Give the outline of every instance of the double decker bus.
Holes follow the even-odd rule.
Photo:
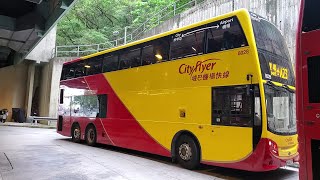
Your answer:
[[[320,78],[319,74],[320,68],[320,20],[317,15],[319,15],[318,8],[320,5],[320,1],[314,0],[301,0],[300,14],[296,42],[296,66],[297,88],[296,100],[299,141],[300,165],[299,175],[301,180],[320,180],[320,99]]]
[[[293,110],[295,85],[293,70],[285,42],[279,30],[265,19],[244,9],[240,9],[217,17],[114,48],[79,58],[63,65],[60,87],[60,95],[59,118],[56,132],[71,137],[76,142],[84,140],[90,145],[101,143],[170,157],[187,169],[194,169],[201,163],[250,171],[267,171],[277,169],[289,162],[296,161],[298,156],[295,114]]]

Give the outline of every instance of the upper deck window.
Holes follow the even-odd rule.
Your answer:
[[[71,64],[67,64],[69,65],[66,65],[63,67],[61,79],[62,80],[70,79],[75,77],[75,67]]]
[[[91,75],[98,74],[102,72],[102,62],[103,56],[99,56],[86,60],[86,64],[85,67],[87,71],[87,75]]]
[[[192,56],[199,54],[203,54],[204,35],[205,29],[204,27],[199,27],[186,31],[180,32],[172,35],[171,37],[170,44],[170,59],[175,59]]]
[[[247,46],[248,44],[246,40],[245,36],[238,20],[236,16],[230,18],[221,20],[221,21],[211,23],[207,25],[207,51],[208,53],[221,51],[236,48]]]
[[[167,41],[167,37],[162,38],[158,39],[157,39],[150,42],[144,44],[142,50],[142,65],[147,65],[157,63],[164,61],[167,61],[168,59],[169,42]]]
[[[118,56],[116,55],[112,55],[108,54],[106,55],[105,56],[103,62],[103,72],[109,72],[118,70],[118,63],[119,65]]]
[[[86,74],[86,70],[87,66],[86,66],[85,62],[81,61],[76,63],[75,64],[75,78],[85,76]]]
[[[142,65],[146,65],[153,64],[157,62],[156,53],[154,51],[154,47],[153,45],[149,45],[142,48]]]
[[[92,57],[83,61],[75,62],[71,64],[64,65],[62,80],[97,74],[103,72],[108,72],[131,68],[172,60],[194,56],[241,47],[249,46],[237,16],[233,16],[225,19],[204,25],[176,33],[129,47],[105,54]]]
[[[135,67],[137,67],[141,65],[141,57],[140,59],[141,50],[139,47],[138,49],[126,50],[120,55],[120,62],[119,69],[125,69]]]

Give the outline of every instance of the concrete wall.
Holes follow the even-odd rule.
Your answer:
[[[35,61],[39,63],[42,62],[49,62],[50,60],[53,56],[56,43],[56,36],[57,26],[56,26],[50,30],[50,31],[39,43],[27,56],[26,59]]]
[[[207,0],[206,2],[188,10],[178,15],[171,19],[166,21],[157,27],[145,33],[143,37],[147,37],[163,32],[176,28],[181,27],[210,18],[229,12],[236,9],[245,8],[252,12],[256,13],[266,18],[277,26],[282,32],[286,40],[289,50],[291,58],[293,62],[295,55],[295,34],[297,25],[300,0]]]
[[[25,61],[22,63],[16,65],[10,66],[4,68],[0,68],[0,109],[5,108],[9,110],[9,114],[8,121],[11,121],[12,115],[12,108],[23,108],[25,111],[27,117],[31,115],[31,111],[32,101],[34,97],[36,87],[39,86],[39,116],[57,117],[58,108],[59,92],[59,85],[62,68],[63,63],[71,60],[76,58],[54,58],[49,62],[41,65],[31,61]]]
[[[60,77],[62,69],[62,63],[76,58],[70,57],[72,58],[55,58],[51,60],[47,63],[41,64],[37,64],[32,61],[25,61],[22,63],[16,65],[10,66],[4,68],[0,68],[0,109],[5,108],[9,110],[9,115],[8,120],[10,121],[12,117],[12,108],[23,108],[25,111],[27,117],[31,115],[31,111],[32,101],[34,97],[36,87],[39,86],[39,116],[57,117],[58,108],[59,92],[59,87]]]
[[[26,90],[28,74],[28,67],[29,67],[27,62],[16,65],[10,66],[3,68],[0,69],[0,109],[7,108],[9,111],[9,118],[7,119],[11,120],[12,114],[12,108],[25,108],[25,102]]]

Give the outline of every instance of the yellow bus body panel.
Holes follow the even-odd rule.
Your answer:
[[[247,74],[257,74],[253,61],[249,46],[237,49],[187,58],[179,60],[165,62],[153,65],[117,71],[118,72],[105,73],[105,76],[119,97],[141,126],[156,140],[167,149],[171,149],[172,140],[175,134],[183,129],[191,132],[196,136],[200,143],[202,151],[202,160],[213,160],[219,162],[230,162],[239,161],[248,156],[252,151],[252,128],[211,125],[211,98],[212,100],[211,89],[214,86],[222,86],[248,84],[246,77]],[[216,63],[212,71],[197,72],[191,76],[188,74],[181,74],[181,66],[185,65],[194,65],[198,62],[207,60],[211,58],[210,62]],[[223,77],[224,72],[229,72],[228,77],[218,79],[210,79],[210,73],[221,73]],[[208,76],[207,80],[194,81],[191,77]],[[238,55],[238,51],[249,50],[249,54],[243,55]],[[185,111],[185,117],[180,117],[180,111]],[[254,78],[254,83],[258,83],[258,79]]]

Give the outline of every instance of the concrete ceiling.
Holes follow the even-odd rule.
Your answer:
[[[48,31],[54,26],[57,21],[65,12],[76,0],[0,0],[0,68],[6,66],[11,65],[19,61],[19,58],[23,57],[31,51],[34,47]]]

